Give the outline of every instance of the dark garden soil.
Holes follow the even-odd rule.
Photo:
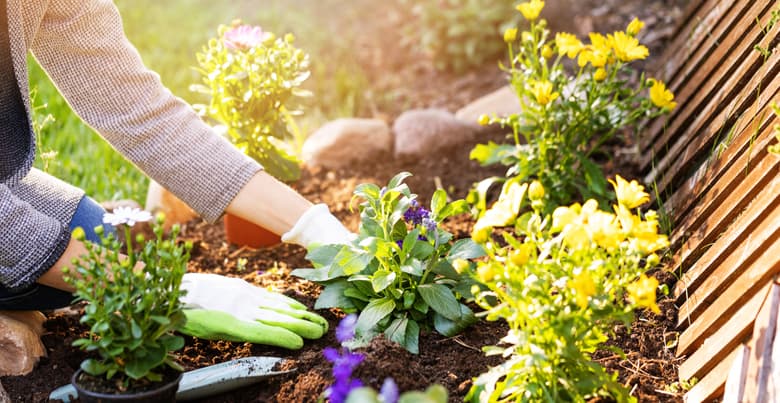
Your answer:
[[[393,377],[401,390],[421,390],[434,383],[442,384],[450,392],[450,401],[461,401],[476,376],[500,360],[482,354],[481,347],[497,343],[507,330],[504,323],[482,321],[457,337],[447,338],[428,332],[420,337],[420,355],[414,355],[382,338],[377,338],[360,351],[367,355],[355,374],[366,383],[379,388],[386,377]],[[391,155],[368,162],[356,162],[347,170],[306,169],[302,179],[293,186],[313,202],[324,202],[352,231],[358,228],[358,213],[349,209],[352,192],[358,184],[368,182],[381,185],[401,170],[415,174],[405,182],[424,200],[429,200],[436,187],[443,187],[452,198],[464,198],[473,183],[492,175],[503,175],[504,168],[483,168],[467,158],[473,144],[464,144],[417,159],[394,159]],[[332,381],[330,364],[321,356],[324,347],[337,345],[333,331],[343,314],[336,310],[319,311],[329,321],[331,329],[322,339],[307,342],[301,350],[293,351],[245,343],[207,341],[186,337],[186,347],[180,352],[180,362],[189,370],[246,356],[273,356],[285,358],[282,368],[294,371],[233,392],[202,400],[206,402],[314,402]],[[396,45],[397,37],[369,31],[363,38],[376,38],[360,45],[367,69],[379,69],[386,79],[376,76],[376,93],[392,88],[400,94],[397,109],[374,111],[391,121],[407,107],[439,107],[453,111],[468,102],[504,84],[506,79],[495,64],[458,76],[436,72],[423,60]],[[610,344],[621,348],[626,355],[619,355],[610,350],[597,351],[593,359],[619,374],[619,378],[641,402],[683,401],[680,396],[666,390],[677,378],[677,360],[674,356],[676,308],[672,300],[660,296],[661,315],[640,311],[630,330],[617,327],[617,336]],[[312,307],[320,290],[319,286],[290,276],[291,269],[308,266],[303,248],[291,244],[253,250],[225,244],[223,227],[193,220],[185,225],[181,237],[194,242],[191,270],[237,276],[257,285],[282,292]],[[2,383],[14,402],[45,402],[51,390],[66,383],[85,357],[84,353],[70,346],[73,341],[86,333],[85,328],[78,324],[78,309],[50,313],[43,339],[49,354],[28,376],[3,378]],[[637,0],[572,2],[578,5],[565,11],[572,14],[561,28],[581,34],[590,30],[608,31],[622,28],[635,14],[648,22],[646,37],[650,41],[651,57],[660,55],[686,0],[647,1]],[[606,173],[635,177],[640,175],[628,157],[603,162]],[[466,215],[452,218],[444,226],[458,238],[467,237],[474,222]],[[391,33],[403,14],[394,10],[396,18],[372,20],[367,28]],[[670,273],[658,272],[654,275],[671,289],[676,279]],[[479,141],[501,141],[503,134],[485,134]],[[616,151],[631,145],[628,141],[613,145]],[[237,264],[240,258],[246,259],[246,265]]]

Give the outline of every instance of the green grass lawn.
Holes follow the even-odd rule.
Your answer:
[[[261,2],[245,0],[222,2],[199,0],[115,0],[122,14],[127,35],[138,49],[148,67],[160,74],[163,83],[176,95],[191,103],[206,102],[188,89],[190,85],[198,81],[198,73],[192,68],[196,63],[195,55],[211,37],[216,35],[217,27],[238,18],[249,24],[258,25],[279,35],[291,32],[297,37],[296,45],[310,54],[312,76],[305,85],[315,94],[299,123],[305,134],[331,118],[361,115],[367,81],[350,54],[349,28],[330,23],[338,12],[340,21],[351,18],[360,8],[370,5],[366,0],[353,0],[346,11],[338,0],[269,0]],[[30,83],[35,92],[36,120],[43,121],[47,114],[53,118],[39,130],[39,153],[57,152],[54,158],[37,158],[36,166],[83,189],[97,200],[112,200],[128,198],[144,202],[148,179],[75,116],[41,69],[30,59]]]

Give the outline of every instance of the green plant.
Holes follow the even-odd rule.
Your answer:
[[[301,135],[296,129],[293,116],[301,114],[299,98],[311,95],[300,87],[308,77],[308,55],[293,46],[294,36],[290,33],[279,39],[273,33],[265,32],[260,28],[242,25],[237,20],[232,26],[219,26],[219,38],[212,38],[197,57],[203,84],[193,85],[192,89],[210,96],[210,104],[198,106],[200,113],[218,122],[228,139],[248,155],[259,162],[272,175],[284,181],[295,181],[300,175],[300,162],[289,143],[295,143]]]
[[[618,176],[614,185],[618,201],[613,212],[599,210],[597,201],[590,199],[584,203],[556,208],[551,215],[544,214],[544,190],[537,181],[530,185],[513,178],[505,183],[498,200],[476,223],[471,236],[487,250],[487,258],[478,261],[473,275],[488,288],[480,292],[475,289],[475,301],[487,311],[477,315],[485,315],[487,320],[505,320],[510,329],[499,346],[485,347],[486,354],[505,356],[505,361],[476,378],[467,401],[509,401],[584,402],[596,396],[609,396],[620,402],[635,400],[615,377],[591,359],[591,354],[606,342],[618,323],[630,326],[635,308],[645,307],[659,313],[655,300],[658,280],[643,273],[658,264],[656,252],[668,246],[667,237],[657,233],[658,223],[654,211],[640,213],[638,206],[648,201],[649,195],[634,181],[629,183]]]
[[[515,25],[520,22],[518,17],[512,13],[513,6],[511,1],[475,0],[425,0],[421,1],[399,0],[403,7],[410,7],[412,15],[416,18],[413,24],[406,25],[403,30],[404,39],[407,43],[419,45],[432,59],[435,67],[441,70],[453,70],[458,73],[472,67],[479,66],[490,60],[498,60],[503,49],[502,43],[495,41],[507,27]]]
[[[81,363],[81,369],[91,375],[114,379],[119,390],[126,388],[131,380],[159,381],[163,378],[159,369],[165,366],[181,371],[182,367],[177,363],[172,352],[184,347],[184,339],[173,332],[185,323],[185,318],[179,301],[181,280],[186,270],[191,243],[180,245],[163,237],[162,216],[158,217],[154,226],[155,239],[147,242],[140,235],[136,240],[140,245],[139,251],[134,251],[130,228],[135,222],[152,219],[148,212],[120,208],[103,218],[115,225],[124,224],[125,248],[113,234],[105,235],[101,226],[95,228],[101,238],[101,245],[86,242],[88,253],[79,259],[74,259],[74,268],[66,271],[65,280],[76,289],[76,300],[87,302],[80,322],[90,327],[88,337],[76,340],[73,345],[89,352],[96,352],[100,358],[89,358]],[[78,228],[73,236],[84,241],[84,231]],[[173,226],[171,240],[178,235],[178,226]]]
[[[545,2],[534,0],[518,5],[518,9],[530,22],[530,29],[518,34],[517,28],[508,29],[503,37],[508,47],[510,65],[504,68],[509,74],[510,82],[521,104],[521,112],[503,117],[483,115],[480,119],[481,124],[496,123],[511,130],[512,143],[506,144],[478,144],[469,156],[484,166],[499,163],[509,166],[506,177],[518,177],[522,181],[539,180],[547,190],[548,206],[567,204],[581,196],[585,199],[596,198],[603,207],[611,199],[603,173],[595,161],[607,157],[603,145],[619,134],[629,133],[642,122],[674,108],[673,94],[659,81],[640,76],[635,86],[630,78],[635,74],[629,63],[647,57],[649,51],[634,38],[644,24],[636,19],[625,29],[606,36],[596,33],[590,33],[590,44],[585,45],[572,34],[557,33],[554,40],[550,39],[546,21],[538,16]],[[572,76],[564,66],[564,57],[576,60],[578,68]]]
[[[356,326],[358,333],[367,338],[383,331],[387,338],[402,345],[410,352],[418,353],[418,338],[420,329],[434,328],[443,335],[450,336],[457,334],[475,321],[474,313],[459,300],[470,295],[471,286],[475,284],[466,272],[456,270],[452,264],[453,260],[474,258],[484,255],[483,249],[467,238],[451,243],[452,235],[440,227],[441,222],[451,216],[465,212],[467,208],[466,201],[460,200],[448,203],[446,192],[440,189],[433,194],[429,211],[421,206],[403,180],[411,174],[405,172],[395,175],[383,189],[371,183],[359,185],[354,192],[354,197],[364,200],[359,206],[361,219],[359,234],[354,241],[346,245],[324,245],[311,248],[307,257],[315,268],[294,270],[294,275],[326,285],[315,305],[316,309],[337,307],[349,312],[361,312]]]
[[[768,147],[768,152],[775,154],[780,156],[780,124],[776,124],[774,127],[775,137],[777,141],[776,143]],[[772,105],[772,109],[776,117],[780,118],[780,102],[779,102]]]

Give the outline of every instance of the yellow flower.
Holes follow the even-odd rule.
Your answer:
[[[574,59],[577,55],[583,48],[583,45],[579,39],[575,35],[567,33],[557,33],[555,39],[556,48],[558,49],[558,53],[562,55],[566,54],[569,58]]]
[[[543,58],[548,59],[548,60],[552,58],[553,54],[553,52],[552,48],[548,45],[544,45],[542,48],[541,54]]]
[[[605,69],[603,68],[599,68],[594,72],[593,77],[593,79],[598,82],[604,81],[607,77],[607,73]]]
[[[627,62],[644,59],[649,55],[649,50],[644,46],[639,44],[639,41],[635,38],[623,32],[615,32],[614,36],[610,35],[610,38],[617,58],[622,61]]]
[[[579,224],[575,224],[567,227],[563,234],[563,243],[571,249],[574,250],[578,250],[583,249],[589,246],[591,240],[587,230],[583,225]]]
[[[517,36],[518,29],[516,28],[509,28],[505,30],[504,35],[504,41],[508,43],[514,42],[516,40]]]
[[[614,215],[601,211],[596,211],[588,216],[586,225],[591,237],[596,244],[605,249],[613,249],[618,247],[624,236],[618,224],[618,221]]]
[[[540,13],[545,5],[545,2],[540,0],[532,0],[519,4],[516,8],[528,21],[532,21],[538,18]]]
[[[478,124],[482,126],[485,126],[489,124],[490,123],[490,119],[488,115],[487,114],[483,114],[479,116],[478,120]]]
[[[537,81],[532,84],[531,90],[537,102],[542,105],[546,105],[555,100],[559,96],[559,92],[554,92],[552,83],[548,81]]]
[[[535,247],[534,245],[526,243],[520,245],[517,249],[509,252],[509,258],[512,263],[518,266],[521,266],[528,262]]]
[[[590,274],[584,270],[569,281],[569,287],[575,290],[575,296],[577,304],[583,309],[587,307],[589,298],[596,294],[596,286]]]
[[[555,209],[553,213],[553,220],[552,231],[560,231],[564,229],[567,225],[572,225],[579,222],[579,213],[574,208],[562,206]]]
[[[635,180],[632,180],[630,183],[619,175],[616,175],[616,181],[608,180],[612,184],[615,190],[618,202],[630,209],[636,208],[649,200],[649,194],[644,191],[644,187]]]
[[[653,104],[661,108],[670,110],[676,108],[676,102],[674,102],[674,94],[669,90],[668,90],[663,82],[653,79],[649,79],[652,85],[649,91],[649,95],[651,100]]]
[[[631,36],[636,36],[643,28],[645,24],[645,23],[635,17],[628,25],[626,31],[627,34]]]
[[[658,280],[653,277],[648,278],[643,273],[636,282],[627,286],[628,296],[632,303],[639,307],[648,308],[656,314],[660,314],[660,310],[656,303],[656,290],[659,284]]]
[[[493,281],[500,272],[498,265],[491,262],[486,263],[482,264],[478,267],[477,272],[478,277],[481,282],[486,283]]]

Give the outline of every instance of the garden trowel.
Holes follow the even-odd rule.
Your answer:
[[[259,381],[267,377],[289,373],[295,370],[273,371],[274,367],[284,359],[273,357],[247,357],[185,372],[182,377],[176,396],[176,401],[199,399],[242,387]],[[51,401],[61,401],[68,403],[78,397],[76,389],[71,385],[66,385],[56,389],[48,396]]]

